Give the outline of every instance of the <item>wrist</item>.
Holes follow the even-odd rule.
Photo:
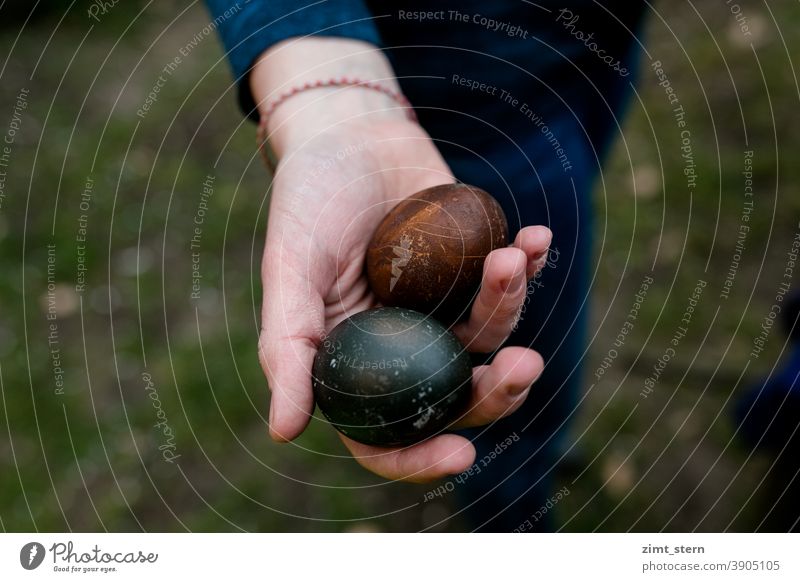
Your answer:
[[[289,97],[285,103],[281,103],[262,119],[261,137],[267,139],[276,154],[280,155],[289,149],[295,148],[318,136],[364,130],[379,124],[415,123],[415,116],[409,114],[409,109],[397,99],[364,86],[346,86],[342,87],[316,87],[302,91]]]
[[[304,38],[298,40],[284,41],[266,51],[254,66],[250,79],[251,89],[266,127],[261,128],[277,157],[319,134],[383,122],[396,123],[409,123],[409,111],[390,66],[382,53],[373,46],[363,42],[346,39]],[[350,85],[342,83],[341,79],[363,83]],[[333,86],[310,86],[322,82]]]

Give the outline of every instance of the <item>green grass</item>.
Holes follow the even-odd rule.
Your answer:
[[[30,100],[14,147],[0,220],[0,365],[3,392],[0,437],[0,520],[5,530],[244,530],[337,531],[353,529],[417,530],[447,515],[448,503],[418,505],[428,487],[384,483],[349,460],[329,426],[316,420],[296,443],[278,446],[264,437],[268,392],[256,353],[260,295],[258,262],[264,233],[268,177],[253,153],[254,132],[236,109],[227,68],[215,37],[205,38],[169,79],[145,119],[136,115],[162,68],[209,20],[198,4],[161,35],[179,3],[161,2],[131,23],[136,10],[117,6],[83,38],[91,22],[78,10],[56,28],[58,17],[34,21],[17,41],[14,26],[0,31],[0,54],[14,53],[3,75],[0,129],[10,117],[19,87],[30,88]],[[565,530],[749,529],[760,520],[758,483],[769,462],[741,451],[726,408],[761,321],[769,309],[800,211],[796,123],[797,85],[771,18],[759,2],[741,2],[748,16],[765,24],[755,54],[731,32],[731,19],[719,2],[695,2],[713,32],[713,39],[688,5],[657,4],[681,41],[702,82],[659,20],[651,20],[645,46],[663,63],[688,114],[699,181],[690,200],[683,182],[679,131],[645,58],[639,92],[604,174],[606,189],[597,195],[597,276],[593,288],[594,339],[586,383],[614,340],[644,273],[656,278],[631,336],[603,380],[592,388],[576,425],[575,469],[562,471],[560,479],[572,492],[557,508]],[[741,210],[744,131],[726,62],[743,105],[757,191],[746,251],[729,300],[718,297],[734,248]],[[647,400],[638,396],[644,379],[667,346],[694,285],[700,277],[709,282],[688,333],[654,393]],[[59,344],[66,381],[64,395],[56,395],[46,333],[47,244],[55,245]],[[201,238],[202,299],[192,302],[190,241],[204,178],[217,176]],[[87,224],[87,291],[75,294],[80,196],[89,175],[94,183]],[[151,374],[181,462],[174,465],[162,461],[156,413],[141,375]],[[795,2],[771,6],[791,53],[800,38],[800,8]],[[764,353],[750,365],[745,383],[768,371],[781,351],[782,337],[775,330]],[[632,194],[631,163],[636,170],[638,197]],[[736,513],[754,491],[755,500]]]

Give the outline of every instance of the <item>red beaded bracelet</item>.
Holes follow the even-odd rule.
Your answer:
[[[274,163],[266,151],[267,137],[267,124],[270,117],[277,107],[293,96],[310,89],[333,87],[361,87],[379,92],[391,98],[403,107],[410,121],[417,122],[417,117],[412,105],[404,95],[376,82],[346,77],[323,80],[310,81],[292,88],[281,94],[267,105],[260,117],[257,133],[257,146],[268,168],[274,173],[275,167]]]

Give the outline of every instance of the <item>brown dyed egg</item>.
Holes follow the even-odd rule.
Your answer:
[[[498,202],[486,192],[476,187],[463,184],[448,184],[425,189],[402,201],[388,213],[377,229],[367,250],[367,275],[371,288],[382,304],[407,308],[433,315],[448,324],[468,315],[468,309],[480,286],[484,260],[491,251],[507,245],[508,229],[506,218]]]

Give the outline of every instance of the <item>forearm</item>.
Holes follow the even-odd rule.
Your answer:
[[[400,94],[400,88],[388,60],[379,49],[370,43],[351,39],[316,37],[306,37],[297,39],[289,39],[273,46],[262,54],[255,64],[250,77],[250,89],[260,113],[264,113],[277,98],[286,91],[309,82],[345,77],[377,83],[395,93]],[[407,114],[393,98],[380,92],[360,87],[325,87],[301,92],[288,99],[272,111],[268,119],[267,132],[271,146],[279,157],[293,143],[299,143],[304,139],[342,123],[361,123],[378,119],[403,121]]]

